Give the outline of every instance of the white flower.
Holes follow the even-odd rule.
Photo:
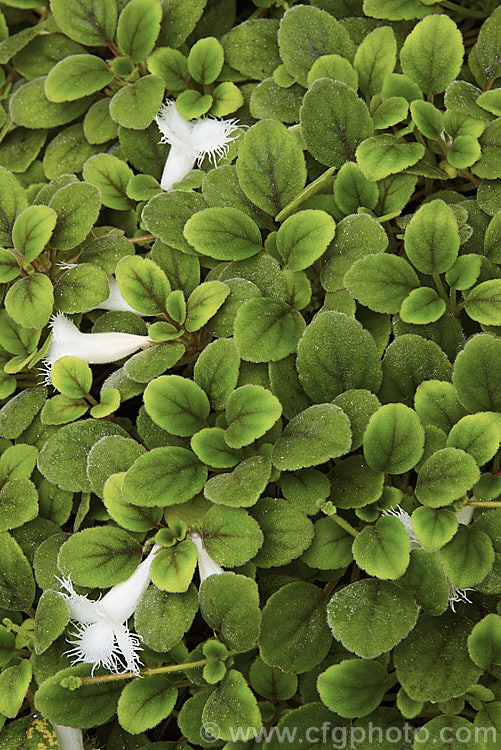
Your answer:
[[[99,364],[113,362],[131,354],[143,347],[149,346],[151,342],[148,336],[143,336],[118,332],[94,333],[82,333],[63,313],[59,313],[51,319],[52,339],[44,360],[44,368],[46,375],[46,383],[50,384],[50,370],[55,361],[64,356],[69,355],[76,356],[90,364]]]
[[[142,317],[145,315],[129,305],[123,297],[119,289],[115,277],[111,275],[112,276],[108,276],[109,290],[109,296],[102,302],[94,308],[90,309],[102,309],[110,311],[120,311],[131,312]]]
[[[186,119],[177,111],[175,100],[168,100],[161,107],[155,119],[162,134],[161,142],[167,143],[171,146],[161,178],[161,188],[166,191],[172,190],[174,185],[182,180],[193,168],[197,160],[200,165],[206,155],[215,165],[216,157],[225,155],[230,143],[235,136],[231,137],[233,133],[239,126],[237,120],[220,120],[210,117],[205,117],[192,121]]]
[[[474,508],[475,507],[466,505],[459,511],[455,512],[456,517],[461,524],[466,525],[470,524],[473,516]]]
[[[419,541],[412,524],[411,516],[399,506],[397,506],[397,511],[385,511],[385,515],[391,514],[399,519],[404,526],[409,540],[411,549],[423,549],[423,545]],[[467,597],[466,592],[473,590],[472,588],[458,589],[444,572],[449,589],[448,602],[453,612],[455,612],[455,603],[460,602],[472,603]],[[467,507],[455,514],[460,523],[468,523],[471,519],[471,513],[469,517],[466,511],[470,509]],[[469,520],[461,520],[460,515],[465,514],[461,517]],[[440,563],[443,569],[443,566],[439,558]]]
[[[77,628],[73,638],[70,642],[74,647],[67,654],[73,659],[72,663],[93,663],[93,670],[100,665],[113,672],[131,672],[138,674],[141,663],[137,652],[141,650],[139,636],[130,633],[126,622],[133,614],[140,600],[147,589],[151,580],[150,567],[159,545],[154,545],[148,557],[140,564],[132,575],[125,581],[113,586],[105,596],[97,600],[90,600],[85,596],[76,593],[70,579],[59,579],[67,593],[61,593],[67,604],[70,618]]]
[[[53,723],[54,732],[55,730],[59,750],[84,750],[82,732],[81,728],[75,728],[54,724]]]
[[[219,575],[225,571],[212,559],[204,548],[201,536],[195,532],[190,535],[190,540],[197,546],[197,558],[200,582],[202,582],[211,575]]]

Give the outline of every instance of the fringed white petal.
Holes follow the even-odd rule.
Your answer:
[[[418,538],[413,527],[411,516],[398,505],[396,511],[386,511],[384,515],[392,515],[398,518],[404,526],[409,540],[411,549],[422,549],[423,547]]]
[[[472,602],[468,597],[466,593],[468,591],[474,591],[470,588],[461,589],[457,588],[450,580],[446,575],[449,588],[449,595],[448,599],[449,605],[453,612],[456,612],[455,608],[455,604],[461,602],[465,603],[472,604]]]
[[[190,140],[193,123],[182,116],[178,111],[174,100],[167,100],[161,107],[155,118],[158,127],[162,134],[161,141],[174,146],[186,147]]]
[[[122,624],[115,627],[115,637],[122,662],[123,660],[124,671],[131,672],[138,674],[142,663],[141,662],[137,652],[142,650],[140,644],[140,637],[136,634],[131,634],[126,625]]]
[[[112,672],[119,673],[122,669],[119,646],[115,638],[115,624],[103,618],[91,624],[78,624],[72,639],[67,641],[74,647],[67,652],[67,656],[72,660],[72,664],[81,663],[89,663],[93,664],[92,673],[97,667],[102,666]]]
[[[192,133],[191,144],[199,163],[207,156],[215,167],[217,157],[222,157],[226,155],[230,144],[236,137],[233,133],[239,128],[238,120],[233,119],[229,120],[219,120],[209,117],[197,120],[194,124]]]
[[[59,592],[65,600],[68,608],[69,615],[72,620],[76,620],[83,624],[91,624],[96,622],[101,618],[97,609],[98,601],[89,600],[86,596],[77,594],[74,589],[70,578],[57,578],[68,593]]]

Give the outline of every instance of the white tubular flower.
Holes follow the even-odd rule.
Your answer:
[[[94,333],[82,333],[63,313],[59,313],[51,319],[52,340],[44,360],[44,367],[46,374],[46,382],[50,383],[50,370],[55,361],[66,355],[70,355],[78,357],[89,364],[100,364],[113,362],[131,354],[142,348],[151,345],[150,337],[118,332]]]
[[[455,515],[458,520],[460,524],[466,525],[470,524],[473,516],[474,508],[475,507],[471,506],[465,505],[461,510],[455,513]]]
[[[84,750],[82,731],[80,728],[75,728],[54,724],[52,725],[56,734],[59,750]]]
[[[231,137],[233,132],[239,127],[237,119],[221,120],[210,117],[204,117],[194,121],[186,120],[178,111],[174,100],[168,100],[161,107],[155,119],[162,134],[161,142],[167,143],[171,146],[161,178],[161,188],[166,191],[172,190],[174,185],[182,180],[194,167],[196,162],[201,163],[206,155],[215,165],[216,157],[225,156],[230,143],[235,136]]]
[[[109,290],[109,296],[102,302],[94,308],[90,309],[103,309],[109,311],[131,312],[139,316],[143,316],[145,315],[129,305],[123,297],[118,287],[117,281],[114,276],[108,276]]]
[[[412,524],[411,516],[399,506],[397,506],[397,511],[385,511],[385,515],[391,514],[399,519],[404,525],[410,544],[411,549],[423,549],[423,545],[419,541]],[[458,602],[472,603],[465,592],[474,590],[470,588],[459,589],[455,586],[444,571],[449,590],[448,603],[455,614],[455,604]],[[459,518],[459,515],[470,508],[465,508],[455,514],[461,523],[468,523],[471,518],[471,514],[468,521],[464,521]],[[440,563],[443,570],[443,566],[439,558]],[[467,514],[463,517],[466,518]]]
[[[196,533],[192,533],[190,536],[190,540],[197,546],[197,558],[199,574],[201,583],[211,575],[218,575],[225,572],[209,555],[203,546],[202,537]]]
[[[73,659],[72,663],[92,663],[93,670],[101,665],[114,673],[131,672],[138,674],[141,663],[138,654],[141,649],[139,636],[130,633],[126,622],[133,614],[149,585],[151,579],[150,572],[151,564],[159,545],[155,545],[148,556],[128,579],[112,587],[105,596],[97,600],[90,600],[85,596],[76,593],[69,578],[59,580],[68,593],[61,593],[67,604],[70,618],[77,628],[73,638],[70,642],[74,647],[66,653]]]

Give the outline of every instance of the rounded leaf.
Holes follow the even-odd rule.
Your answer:
[[[224,49],[218,40],[214,37],[206,37],[197,41],[191,48],[187,61],[188,69],[192,78],[199,83],[204,85],[213,83],[219,75],[224,62]]]
[[[445,506],[462,497],[480,479],[480,471],[474,458],[463,450],[457,448],[447,447],[436,452],[423,463],[419,470],[415,493],[417,498],[422,504],[432,508]]]
[[[323,254],[334,237],[335,223],[332,217],[323,211],[307,209],[298,212],[286,219],[279,229],[276,237],[277,249],[284,260],[288,268],[294,271],[303,270],[311,265]]]
[[[132,255],[122,258],[115,270],[118,287],[122,295],[131,307],[146,315],[154,315],[165,311],[167,298],[171,290],[170,284],[163,270],[153,260],[139,256]]]
[[[132,171],[124,161],[109,154],[95,154],[86,161],[83,167],[83,176],[86,181],[98,188],[103,205],[119,210],[128,210],[131,206],[131,202],[126,193],[127,184],[133,175]]]
[[[51,368],[51,379],[54,386],[60,393],[70,398],[83,398],[89,393],[92,386],[92,373],[91,369],[87,363],[75,356],[65,356],[58,359]]]
[[[122,492],[125,500],[130,504],[149,507],[154,506],[164,506],[181,503],[190,499],[202,489],[207,478],[208,470],[189,449],[174,446],[156,448],[138,458],[126,474],[123,481]]]
[[[162,9],[158,0],[132,0],[123,9],[119,16],[117,30],[117,42],[122,52],[135,62],[141,62],[149,55],[153,48],[159,32],[162,18]]]
[[[446,303],[438,294],[435,290],[429,287],[422,287],[412,291],[405,299],[402,304],[399,313],[401,320],[407,323],[422,325],[437,321],[443,314],[446,309]]]
[[[419,279],[411,266],[405,259],[398,256],[384,253],[378,253],[374,255],[369,255],[356,261],[347,272],[344,277],[344,283],[351,295],[364,305],[379,313],[397,313],[400,309],[402,304],[411,292],[419,286]]]
[[[54,294],[51,280],[44,274],[36,273],[18,280],[10,287],[5,297],[5,308],[12,319],[25,328],[41,328],[47,324],[52,312],[54,301]]]
[[[238,448],[248,445],[261,436],[271,428],[279,418],[282,412],[282,407],[278,399],[268,390],[261,386],[249,384],[238,388],[230,395],[226,408],[226,418],[228,426],[225,432],[225,439],[230,447]]]
[[[417,270],[429,275],[443,273],[452,267],[458,255],[460,242],[457,224],[453,211],[449,205],[440,200],[435,200],[421,206],[421,207],[412,218],[405,232],[404,242],[406,254]]]
[[[118,720],[123,729],[130,734],[138,734],[156,726],[170,714],[176,703],[178,692],[176,688],[171,686],[169,679],[163,675],[154,675],[144,678],[137,678],[126,685],[121,694],[118,702],[117,711]]]
[[[172,434],[184,436],[190,436],[200,430],[209,414],[210,406],[208,399],[205,393],[195,382],[177,375],[167,375],[155,379],[148,384],[144,393],[144,401],[146,410],[155,423]]]
[[[205,548],[209,554],[217,563],[226,567],[233,567],[241,565],[253,558],[263,543],[263,534],[256,520],[252,517],[242,508],[221,507],[213,506],[204,517],[203,524],[201,529]]]
[[[246,214],[236,208],[208,208],[193,215],[187,222],[184,229],[184,236],[193,247],[199,252],[219,260],[239,260],[251,257],[261,250],[262,243],[260,230],[253,220]]]
[[[364,455],[370,467],[375,470],[393,474],[402,474],[413,468],[422,456],[424,447],[424,431],[418,416],[415,411],[400,403],[385,404],[373,414],[365,431],[363,441]]]
[[[125,580],[134,572],[140,560],[140,546],[130,533],[112,526],[104,526],[86,529],[71,536],[61,547],[58,557],[58,565],[63,574],[71,576],[72,581],[83,586],[96,587],[107,587]]]
[[[403,575],[408,566],[410,558],[410,545],[405,527],[398,519],[392,516],[381,516],[375,526],[367,526],[358,534],[353,544],[353,555],[358,565],[370,575],[385,579],[397,579]]]
[[[35,205],[27,208],[18,215],[12,229],[12,240],[17,251],[22,254],[27,262],[33,261],[43,250],[50,239],[56,223],[57,217],[56,212],[52,208],[42,205]]]
[[[105,61],[95,55],[85,54],[76,54],[67,57],[59,61],[50,71],[45,81],[45,92],[49,100],[55,102],[73,101],[98,91],[113,81],[114,75]]]
[[[284,358],[296,351],[298,343],[305,328],[304,316],[279,299],[261,298],[256,297],[243,304],[238,310],[234,323],[234,341],[241,359],[252,362],[274,362]]]
[[[327,620],[335,638],[341,642],[345,648],[364,658],[373,658],[390,650],[410,632],[416,623],[418,615],[418,608],[411,594],[392,583],[371,578],[350,584],[334,594],[327,607]]]
[[[331,666],[318,677],[317,688],[323,703],[333,712],[347,718],[352,718],[365,716],[372,712],[382,701],[385,691],[385,685],[387,674],[385,667],[379,662],[360,659],[344,660],[339,664]]]
[[[484,670],[489,668],[494,664],[501,665],[501,617],[496,614],[489,614],[475,625],[468,639],[468,649],[470,656],[475,663]]]

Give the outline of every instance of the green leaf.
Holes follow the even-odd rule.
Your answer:
[[[287,10],[280,24],[278,38],[281,58],[287,69],[301,85],[307,86],[307,75],[312,65],[320,56],[331,53],[337,53],[349,59],[353,59],[354,48],[346,29],[330,14],[316,7],[310,7],[301,5]]]
[[[116,25],[117,15],[116,1],[112,0],[51,0],[51,9],[58,26],[68,37],[87,46],[104,46],[113,40]]]
[[[385,129],[402,121],[407,117],[408,109],[408,101],[403,97],[390,97],[387,99],[381,99],[375,98],[371,108],[371,115],[373,120],[374,128],[377,130]]]
[[[286,263],[288,268],[294,271],[303,270],[312,265],[323,254],[334,237],[335,223],[330,215],[322,211],[309,209],[301,211],[287,218],[279,229],[276,239],[278,251]]]
[[[297,346],[305,327],[304,319],[301,314],[280,300],[267,298],[253,298],[240,307],[235,318],[234,327],[235,344],[241,359],[252,362],[260,362],[277,361],[296,351]]]
[[[0,243],[10,246],[12,244],[11,233],[17,216],[21,214],[27,207],[27,198],[26,193],[12,173],[0,166],[0,235]]]
[[[247,684],[242,674],[235,669],[231,669],[220,683],[209,696],[204,706],[202,714],[203,725],[211,727],[217,726],[219,739],[232,740],[234,727],[238,726],[247,728],[257,733],[262,725],[261,715],[256,699]]]
[[[313,83],[304,97],[300,115],[302,136],[310,153],[323,164],[340,168],[346,161],[354,161],[356,151],[358,146],[373,133],[372,121],[366,105],[349,86],[339,81],[322,78]]]
[[[447,272],[445,277],[448,284],[458,290],[463,290],[472,287],[480,274],[482,263],[481,256],[472,253],[459,256],[456,260],[451,268]]]
[[[467,588],[473,586],[483,580],[490,570],[494,561],[494,552],[490,538],[486,533],[475,527],[471,527],[460,524],[458,529],[452,540],[442,547],[440,551],[440,558],[446,574],[451,582],[459,588]]]
[[[262,80],[272,75],[274,70],[281,62],[277,40],[278,20],[271,18],[255,18],[240,24],[232,29],[222,37],[221,41],[224,51],[226,63],[232,68],[242,74],[247,78],[255,80]]]
[[[379,662],[360,659],[345,660],[339,664],[331,666],[318,677],[317,688],[323,703],[332,711],[344,717],[351,718],[365,716],[371,713],[382,701],[385,691],[385,684],[387,677],[386,668]]]
[[[218,411],[224,409],[230,396],[237,385],[240,365],[240,358],[232,339],[219,339],[210,343],[200,354],[194,367],[194,380],[206,393],[213,409]]]
[[[401,50],[400,57],[403,72],[420,87],[421,91],[429,95],[443,92],[449,84],[456,79],[460,71],[463,60],[464,51],[461,33],[452,19],[445,15],[438,15],[434,14],[420,21],[407,37]]]
[[[423,325],[434,322],[440,318],[446,310],[446,303],[438,294],[435,290],[429,287],[422,287],[412,291],[404,300],[399,311],[400,317],[404,322]]]
[[[147,66],[150,73],[163,79],[168,90],[175,91],[182,90],[187,86],[189,79],[189,75],[186,57],[180,51],[167,47],[157,47],[150,55],[147,60]]]
[[[499,38],[499,26],[500,12],[498,7],[486,19],[482,25],[478,35],[478,41],[476,46],[478,55],[478,60],[488,82],[501,74],[500,62],[501,54],[501,46]]]
[[[263,120],[253,125],[245,134],[240,144],[236,167],[240,185],[245,194],[256,206],[272,216],[278,214],[303,189],[306,179],[306,168],[303,154],[292,133],[288,132],[283,124],[273,120]]]
[[[356,261],[347,272],[344,278],[345,285],[349,292],[362,304],[379,313],[395,313],[399,311],[403,302],[413,290],[419,286],[419,279],[414,271],[404,258],[384,253],[378,253],[374,255],[369,255]]]
[[[222,641],[230,648],[237,651],[247,651],[254,647],[259,635],[261,613],[260,615],[258,592],[256,582],[245,576],[227,572],[217,575],[211,575],[201,583],[199,591],[200,612],[209,626],[219,633]]]
[[[226,567],[233,567],[241,565],[254,557],[263,543],[263,535],[257,522],[242,508],[221,507],[213,506],[205,516],[201,530],[203,537],[204,546],[211,557],[218,563]]]
[[[258,227],[248,215],[234,208],[208,208],[193,215],[186,224],[184,230],[184,235],[187,240],[199,252],[219,260],[239,260],[251,257],[260,251],[262,244],[261,235]]]
[[[353,537],[330,518],[322,518],[314,523],[314,537],[311,544],[302,555],[301,560],[310,567],[322,570],[330,570],[334,568],[343,568],[350,564],[353,558],[351,550]]]
[[[131,438],[120,435],[110,435],[103,438],[92,446],[87,459],[87,473],[93,492],[102,498],[105,484],[110,476],[127,470],[144,451],[144,447]],[[109,389],[103,396],[113,390]]]
[[[209,281],[199,285],[190,295],[187,302],[187,311],[186,320],[184,326],[187,331],[196,331],[203,327],[216,313],[223,304],[230,292],[229,286],[219,281]]]
[[[354,66],[358,74],[360,89],[366,99],[381,90],[385,78],[393,72],[396,62],[397,47],[394,33],[390,26],[386,26],[375,29],[366,36],[355,55]]]
[[[451,383],[435,380],[426,380],[419,385],[415,393],[415,408],[423,424],[428,425],[433,425],[441,429],[447,434],[456,422],[466,415],[466,411],[459,401],[454,387]]]
[[[127,472],[122,485],[122,492],[125,500],[130,504],[149,507],[154,506],[163,506],[185,502],[201,491],[207,477],[207,469],[190,450],[175,446],[169,446],[156,448],[138,458]]]
[[[365,527],[358,535],[353,544],[353,555],[358,565],[370,575],[385,579],[397,579],[405,573],[409,563],[410,546],[406,531],[403,525],[397,518],[390,516],[384,516],[379,519],[374,527],[370,526]]]
[[[156,651],[165,652],[177,645],[183,636],[189,629],[198,609],[198,598],[195,586],[191,585],[186,593],[174,594],[161,591],[152,586],[144,594],[136,609],[134,617],[135,629],[149,647]]]
[[[189,72],[192,78],[199,83],[204,85],[213,83],[219,75],[224,61],[224,51],[219,41],[213,37],[206,37],[197,41],[192,47],[189,54],[187,62]]]
[[[111,681],[83,684],[75,691],[65,686],[72,683],[75,678],[91,677],[92,664],[80,664],[57,672],[42,682],[35,696],[36,707],[42,714],[55,724],[66,726],[76,725],[85,729],[107,722],[116,712],[118,698],[123,686],[120,682]]]
[[[226,442],[224,436],[225,431],[221,428],[217,427],[203,429],[192,436],[190,443],[191,447],[194,452],[201,461],[211,467],[220,468],[231,468],[237,465],[241,459],[238,451],[229,447]]]
[[[226,408],[226,418],[228,426],[225,432],[225,439],[230,447],[239,448],[249,444],[263,435],[272,427],[279,418],[282,412],[281,404],[275,396],[268,390],[258,385],[245,385],[236,389],[229,397]]]
[[[499,411],[501,407],[501,388],[492,387],[497,381],[497,374],[501,361],[501,342],[487,333],[470,338],[464,348],[458,355],[454,365],[453,382],[458,397],[462,405],[469,411],[473,413],[477,411]]]
[[[261,696],[273,701],[280,700],[287,700],[295,695],[297,691],[298,680],[296,675],[285,673],[275,667],[265,664],[262,659],[258,656],[252,665],[249,674],[250,683],[253,689]]]
[[[164,94],[164,83],[162,79],[154,75],[140,77],[135,83],[129,83],[118,90],[113,96],[110,103],[110,115],[115,122],[126,128],[137,130],[142,130],[148,127],[159,110]]]
[[[253,456],[242,461],[232,472],[215,475],[208,480],[204,488],[204,496],[214,503],[234,507],[248,507],[255,504],[268,483],[271,473],[271,464],[270,460],[261,456]],[[247,386],[257,388],[258,386]]]
[[[285,672],[299,673],[308,672],[323,661],[329,650],[331,639],[330,631],[326,621],[326,600],[321,589],[310,583],[303,581],[296,581],[282,587],[268,599],[262,613],[262,624],[260,642],[260,656],[267,665],[277,667]]]
[[[421,614],[416,626],[409,636],[397,646],[394,652],[394,661],[398,678],[408,695],[415,700],[446,701],[453,697],[463,694],[471,685],[475,684],[481,671],[470,660],[467,649],[467,638],[470,633],[471,624],[453,613],[448,612],[438,617]]]
[[[144,393],[144,402],[147,411],[155,423],[172,434],[187,436],[193,435],[201,428],[209,413],[210,407],[208,399],[205,393],[197,384],[190,380],[177,375],[169,375],[157,378],[149,383]]]
[[[71,575],[71,579],[77,584],[92,587],[107,587],[125,580],[134,572],[140,560],[141,547],[130,533],[112,526],[101,527],[89,528],[72,535],[61,547],[58,557],[58,566],[64,574]]]
[[[131,169],[120,159],[109,154],[101,154],[92,155],[85,163],[83,167],[83,176],[86,181],[98,188],[103,205],[119,210],[128,210],[131,206],[131,202],[126,193],[127,185],[133,174]]]
[[[428,138],[438,140],[444,128],[444,119],[442,113],[430,102],[426,102],[420,99],[411,102],[410,106],[410,110],[412,118],[420,132]]]
[[[264,541],[254,560],[256,565],[265,568],[285,565],[301,555],[309,545],[313,537],[313,526],[311,522],[302,512],[292,508],[282,499],[264,498],[257,503],[252,512],[264,535]]]
[[[465,416],[452,427],[447,439],[447,447],[459,448],[472,455],[478,465],[482,466],[495,455],[499,447],[499,428],[497,420],[493,414],[484,412]]]
[[[54,210],[47,206],[40,205],[27,207],[17,218],[12,229],[12,240],[17,251],[22,254],[27,262],[31,262],[42,252],[49,240],[56,224],[57,216]]]
[[[224,117],[234,112],[242,106],[244,102],[243,96],[239,88],[233,82],[222,82],[212,91],[213,103],[209,112],[216,117]]]
[[[48,589],[42,595],[38,603],[35,619],[34,642],[36,655],[44,653],[47,649],[62,632],[68,623],[69,619],[69,615],[68,608],[64,599],[58,592]]]
[[[103,502],[110,516],[117,524],[123,528],[131,531],[140,532],[148,531],[156,526],[159,522],[162,516],[162,508],[146,508],[139,506],[134,506],[126,502],[123,497],[121,490],[123,479],[125,472],[119,472],[108,477],[99,493],[103,498]]]
[[[45,326],[48,322],[52,313],[54,301],[53,285],[47,275],[36,273],[30,276],[17,280],[9,289],[5,297],[5,308],[12,319],[25,328],[39,328]]]
[[[421,465],[415,491],[416,496],[422,504],[432,508],[445,506],[462,497],[480,479],[480,473],[474,458],[463,450],[456,448],[448,447],[436,452]]]
[[[418,539],[426,551],[431,552],[441,548],[450,541],[455,534],[458,528],[458,521],[455,515],[451,511],[444,509],[435,509],[424,506],[421,506],[412,513],[412,525]]]
[[[428,614],[436,616],[441,614],[447,609],[449,596],[449,584],[437,555],[433,552],[427,552],[423,549],[413,548],[410,554],[410,563],[404,575],[398,580],[397,585],[415,598],[417,604]]]
[[[154,675],[144,678],[137,678],[126,685],[121,694],[118,702],[117,713],[120,725],[130,734],[138,734],[154,727],[167,717],[172,711],[176,702],[178,692],[176,688],[172,687],[167,677],[163,675]]]
[[[384,474],[380,471],[375,471],[358,455],[352,455],[337,462],[332,471],[332,488],[331,499],[338,508],[359,508],[374,502],[380,498],[383,488]]]
[[[281,470],[295,470],[324,463],[331,458],[335,458],[348,452],[351,445],[351,430],[349,420],[340,407],[328,403],[314,405],[302,411],[289,422],[281,436],[275,444],[272,455],[273,464]]]
[[[432,11],[427,8],[428,3],[425,3],[420,0],[364,0],[364,4],[363,9],[365,14],[374,18],[392,20],[403,20],[420,18]]]
[[[447,204],[440,200],[435,200],[423,205],[412,218],[405,232],[405,252],[418,271],[427,274],[440,274],[450,269],[457,258],[460,243],[457,225],[453,211]]]
[[[160,589],[176,593],[183,593],[189,588],[197,563],[197,550],[195,545],[189,540],[184,540],[175,546],[163,549],[156,554],[151,566],[151,575],[153,583]]]
[[[0,284],[8,283],[20,275],[20,268],[14,254],[9,250],[0,247]]]
[[[21,478],[29,478],[36,464],[36,460],[38,451],[34,446],[19,443],[5,448],[0,458],[0,482]]]
[[[96,308],[107,299],[110,293],[110,289],[107,275],[102,269],[90,263],[82,263],[68,269],[59,278],[54,289],[54,301],[57,309],[70,314]]]
[[[84,240],[92,228],[99,214],[101,207],[100,191],[95,187],[87,183],[73,182],[59,189],[50,200],[49,206],[57,212],[57,221],[51,241],[51,245],[56,249],[63,250],[73,248]]]
[[[23,610],[28,608],[32,605],[35,595],[35,583],[31,566],[18,543],[11,536],[8,532],[0,532],[0,568],[1,572],[0,579],[0,606],[8,610]]]
[[[132,0],[123,9],[119,17],[117,29],[117,42],[122,52],[135,62],[140,62],[146,58],[152,50],[160,30],[160,25],[162,17],[162,8],[159,0]]]
[[[425,148],[422,144],[415,142],[408,142],[403,139],[392,135],[385,134],[365,138],[356,149],[356,158],[365,177],[372,181],[378,181],[401,171],[417,163],[425,154]]]
[[[205,208],[205,202],[202,196],[198,193],[182,191],[173,191],[157,195],[148,202],[142,211],[142,220],[148,230],[168,245],[186,253],[194,254],[193,249],[184,236],[183,231],[185,224],[193,214]]]
[[[105,61],[95,55],[85,54],[76,54],[67,57],[57,63],[50,71],[45,81],[45,94],[50,101],[55,102],[73,101],[94,93],[111,83],[115,76]]]
[[[327,78],[339,81],[347,85],[355,91],[358,89],[358,75],[349,60],[338,54],[322,55],[315,60],[308,73],[307,78],[308,88],[312,85],[314,81],[320,78]]]
[[[489,669],[492,665],[501,663],[501,617],[496,614],[489,614],[474,626],[474,627],[468,639],[468,650],[471,658],[475,664],[483,669]]]
[[[342,165],[336,177],[334,184],[334,195],[336,203],[344,213],[349,214],[356,213],[358,208],[362,206],[371,209],[376,207],[378,200],[378,193],[377,186],[365,178],[358,165],[353,162],[348,161]]]
[[[152,259],[131,255],[121,259],[116,268],[116,277],[118,286],[122,295],[133,308],[146,315],[153,315],[165,311],[167,297],[171,290],[170,284],[164,272]]]
[[[313,401],[320,403],[329,402],[343,391],[353,388],[366,388],[372,391],[377,391],[381,382],[381,366],[374,339],[355,319],[343,313],[329,311],[321,314],[307,327],[298,345],[297,366],[300,381],[304,389]]]
[[[52,128],[68,123],[80,116],[86,111],[89,105],[89,96],[72,102],[50,102],[45,93],[45,83],[46,77],[42,76],[21,85],[10,99],[9,107],[12,120],[20,126],[31,129]]]
[[[101,99],[91,105],[85,116],[83,124],[83,132],[88,143],[93,144],[101,144],[116,138],[118,133],[118,126],[111,118],[109,111],[109,98]]]
[[[464,169],[472,165],[480,159],[482,151],[478,139],[470,135],[461,135],[454,138],[447,158],[449,164],[458,169]]]
[[[22,390],[4,404],[0,410],[0,437],[12,439],[18,438],[25,429],[29,426],[44,404],[47,394],[47,389],[43,386],[36,386],[38,387]]]
[[[372,415],[365,432],[363,442],[365,458],[372,469],[392,474],[402,474],[413,468],[422,456],[424,444],[424,431],[418,416],[415,411],[400,403],[393,403],[382,406]]]
[[[392,649],[398,643],[412,630],[418,618],[418,608],[411,594],[399,588],[392,583],[371,578],[350,584],[334,594],[327,607],[327,619],[334,636],[338,640],[350,651],[363,658],[373,658]],[[391,611],[391,620],[387,617]]]
[[[481,283],[471,289],[468,293],[465,307],[466,311],[471,318],[485,325],[492,325],[496,326],[501,325],[501,282],[497,279],[492,279]]]
[[[20,710],[31,682],[32,672],[31,662],[27,659],[23,659],[16,665],[5,669],[0,675],[0,709],[3,715],[10,718],[15,718]]]
[[[35,486],[27,477],[12,478],[4,484],[0,491],[0,531],[6,531],[9,529],[18,527],[35,518],[38,513],[38,494]]]

